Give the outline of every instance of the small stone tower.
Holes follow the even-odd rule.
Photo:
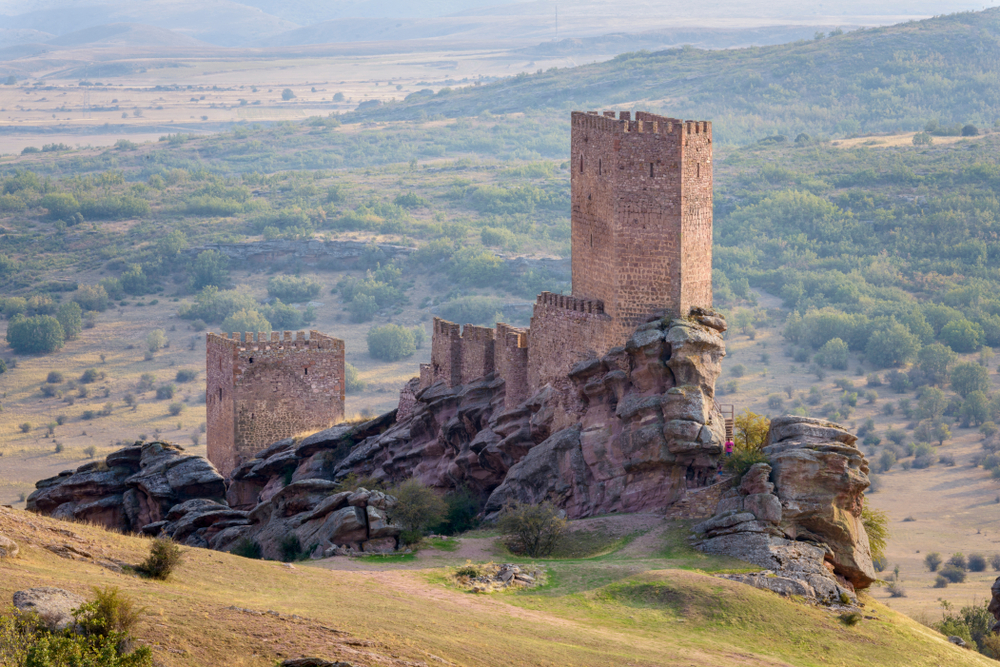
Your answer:
[[[602,302],[604,311],[612,320],[609,345],[622,344],[633,329],[651,314],[665,312],[686,316],[692,307],[711,307],[712,229],[713,215],[712,130],[710,121],[683,121],[638,111],[633,121],[630,112],[608,112],[572,113],[571,160],[572,296]]]
[[[222,474],[228,477],[236,467],[275,441],[304,432],[324,429],[343,419],[345,398],[345,346],[343,341],[310,330],[308,340],[304,332],[286,332],[252,334],[208,335],[206,357],[207,392],[206,397],[208,458]]]

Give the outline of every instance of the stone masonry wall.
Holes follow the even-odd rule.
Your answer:
[[[275,441],[300,433],[328,428],[344,417],[345,383],[344,341],[311,331],[307,340],[304,332],[280,332],[241,335],[235,332],[231,338],[209,334],[207,361],[209,379],[207,394],[209,460],[226,476],[235,467]]]
[[[471,325],[466,324],[463,330],[460,344],[461,368],[460,384],[465,384],[482,378],[494,371],[495,341],[495,330],[491,328]]]
[[[600,302],[544,292],[538,296],[531,322],[528,353],[528,390],[530,395],[550,382],[556,388],[568,383],[568,371],[580,361],[602,355],[612,347],[610,340],[614,333],[611,318],[606,315]]]
[[[454,387],[461,383],[461,370],[460,325],[434,317],[432,330],[431,369],[432,384],[443,381],[449,387]]]
[[[517,407],[530,396],[528,384],[528,330],[497,322],[496,331],[495,354],[494,367],[498,376],[505,380],[505,409],[511,409]]]
[[[649,315],[668,311],[685,315],[692,306],[711,307],[711,123],[685,121],[639,112],[633,121],[629,112],[596,114],[575,112],[572,117],[571,162],[572,248],[573,296],[601,301],[615,324],[614,344],[623,344],[629,333]]]

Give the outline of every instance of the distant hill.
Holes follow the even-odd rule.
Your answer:
[[[48,40],[47,44],[63,47],[102,46],[119,46],[143,48],[198,47],[211,47],[208,43],[180,33],[162,28],[132,23],[115,23],[86,28],[59,36]]]
[[[52,34],[32,29],[16,29],[0,28],[0,48],[4,48],[17,45],[43,42],[55,37]]]
[[[642,108],[674,116],[713,120],[719,141],[741,143],[777,134],[794,137],[799,133],[834,135],[914,130],[933,118],[943,123],[969,122],[991,126],[1000,119],[1000,8],[960,14],[774,46],[715,51],[686,48],[624,54],[607,62],[510,78],[488,85],[443,91],[433,96],[415,98],[353,116],[368,119],[412,119],[437,115],[449,117],[546,109],[565,111],[571,109]]]

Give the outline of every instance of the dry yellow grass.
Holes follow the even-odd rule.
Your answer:
[[[496,666],[717,665],[988,665],[989,660],[948,644],[942,636],[872,601],[866,611],[871,618],[852,628],[845,627],[829,612],[695,571],[670,569],[690,563],[685,555],[664,557],[649,553],[630,561],[615,561],[616,555],[581,561],[552,561],[540,564],[556,573],[554,583],[538,591],[482,596],[462,592],[447,584],[447,569],[340,572],[306,564],[287,565],[249,560],[201,549],[184,549],[185,562],[167,583],[143,579],[102,567],[98,561],[140,563],[151,541],[0,508],[0,532],[20,542],[24,553],[17,559],[0,561],[0,599],[9,600],[14,591],[33,586],[56,586],[86,595],[92,586],[117,585],[150,611],[138,637],[152,646],[158,663],[166,666],[273,665],[275,659],[313,655],[367,665],[439,664]],[[68,544],[92,556],[70,560],[58,557],[45,546]],[[714,565],[712,558],[698,557],[705,567]]]

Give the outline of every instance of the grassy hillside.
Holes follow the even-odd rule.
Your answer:
[[[463,549],[408,570],[399,565],[368,565],[368,571],[330,570],[344,559],[287,565],[250,560],[201,549],[185,549],[185,563],[167,583],[141,579],[102,567],[97,561],[139,563],[148,550],[150,540],[113,534],[87,525],[73,525],[0,508],[0,531],[22,544],[22,558],[0,561],[0,598],[8,600],[14,591],[32,586],[58,586],[86,596],[91,586],[118,585],[148,609],[138,637],[152,646],[159,665],[273,665],[275,659],[313,655],[371,665],[437,664],[474,665],[739,665],[992,665],[981,655],[948,644],[943,636],[867,598],[866,619],[852,628],[841,624],[836,615],[739,584],[711,577],[709,573],[740,563],[699,555],[682,546],[683,526],[660,526],[623,550],[591,559],[537,561],[549,574],[549,583],[537,590],[486,596],[462,592],[449,583],[447,566],[462,564]],[[90,555],[66,560],[46,548],[63,544]]]
[[[992,126],[1000,117],[1000,8],[981,12],[958,14],[883,28],[868,29],[785,45],[708,52],[691,48],[620,55],[609,62],[524,75],[483,86],[443,91],[357,115],[366,119],[412,119],[440,114],[451,117],[545,109],[558,116],[571,109],[637,108],[685,118],[712,119],[719,143],[742,143],[778,133],[794,137],[800,133],[835,136],[917,129],[932,119],[948,124],[971,122]]]

